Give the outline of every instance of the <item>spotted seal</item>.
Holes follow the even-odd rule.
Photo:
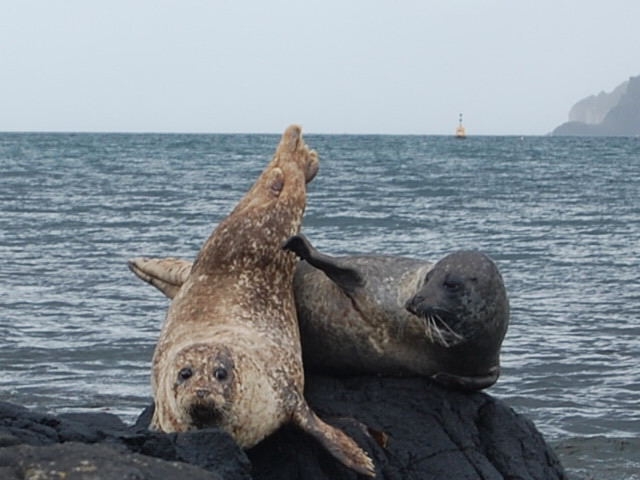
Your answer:
[[[434,264],[413,258],[386,256],[334,257],[318,252],[302,234],[289,238],[285,248],[294,252],[303,260],[296,269],[294,288],[300,324],[305,365],[309,368],[336,372],[427,376],[448,387],[465,390],[479,390],[495,384],[500,372],[499,352],[509,323],[509,304],[502,277],[495,263],[481,251],[457,251],[450,253]]]
[[[182,271],[182,286],[177,290],[169,307],[152,360],[152,384],[155,406],[150,428],[167,432],[177,432],[213,426],[226,430],[242,448],[251,448],[286,422],[292,422],[313,436],[338,459],[350,468],[370,476],[374,474],[373,463],[366,453],[346,434],[322,421],[310,408],[303,397],[304,377],[292,282],[297,259],[295,255],[282,249],[282,243],[299,230],[306,203],[306,183],[312,180],[318,169],[317,155],[303,143],[300,126],[291,126],[284,133],[273,158],[256,182],[229,215],[216,228],[201,249],[192,267]]]
[[[477,390],[489,387],[497,381],[500,371],[500,349],[509,323],[509,304],[502,277],[495,263],[486,255],[478,251],[457,251],[446,256],[435,264],[417,259],[393,256],[357,256],[333,257],[319,253],[302,234],[288,240],[285,247],[304,259],[297,266],[294,279],[294,291],[301,332],[305,369],[342,374],[426,375],[447,387],[465,390]],[[129,261],[130,268],[141,279],[153,285],[171,299],[184,280],[184,272],[192,265],[186,260],[173,258],[161,259],[136,258]]]

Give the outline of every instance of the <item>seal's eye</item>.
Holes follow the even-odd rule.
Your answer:
[[[443,285],[447,290],[451,292],[455,292],[461,289],[462,289],[463,284],[460,280],[456,279],[448,278],[443,282]]]
[[[178,379],[181,381],[185,381],[189,379],[193,374],[193,370],[189,367],[185,367],[180,370],[178,374]]]
[[[214,370],[213,374],[215,378],[219,381],[223,381],[228,378],[228,372],[226,368],[222,367],[218,367]]]

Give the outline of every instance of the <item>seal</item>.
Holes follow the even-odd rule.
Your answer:
[[[294,292],[301,333],[304,363],[306,370],[345,375],[352,374],[415,375],[428,376],[446,387],[471,391],[489,387],[497,381],[500,373],[500,350],[509,322],[509,303],[502,277],[495,263],[486,255],[478,251],[457,251],[446,256],[435,264],[415,258],[375,255],[334,257],[318,252],[303,235],[295,235],[286,242],[285,248],[294,252],[303,260],[297,266],[294,279]],[[179,274],[190,266],[188,261],[174,258],[164,259],[135,258],[129,261],[129,267],[139,278],[155,286],[170,298],[184,278]]]
[[[172,290],[174,296],[168,310],[152,360],[152,384],[155,408],[150,428],[167,432],[178,432],[214,426],[227,431],[242,448],[250,448],[284,424],[292,422],[313,436],[341,462],[360,473],[374,476],[374,466],[367,454],[344,432],[325,423],[314,413],[303,398],[304,376],[292,283],[297,260],[295,255],[280,248],[284,241],[299,230],[306,203],[306,184],[314,178],[318,169],[317,154],[303,143],[300,127],[293,125],[286,130],[271,161],[252,187],[228,216],[216,228],[200,250],[193,266],[173,273],[184,279],[181,288]]]
[[[434,264],[406,257],[376,256],[333,257],[318,252],[303,235],[295,235],[286,243],[285,248],[294,252],[303,260],[295,271],[294,286],[300,325],[305,365],[310,369],[327,370],[337,373],[374,373],[386,375],[414,375],[427,376],[446,387],[465,390],[479,390],[495,384],[500,374],[499,353],[509,322],[509,304],[502,277],[495,263],[480,251],[457,251],[449,254]]]

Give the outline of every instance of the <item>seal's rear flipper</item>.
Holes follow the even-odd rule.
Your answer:
[[[306,261],[314,267],[322,271],[336,284],[347,293],[351,293],[364,285],[364,280],[361,274],[355,269],[346,265],[335,258],[321,253],[315,248],[303,234],[299,234],[291,237],[284,243],[283,249],[294,252],[299,258]]]
[[[304,400],[293,416],[294,423],[318,440],[333,456],[346,466],[361,474],[366,475],[371,477],[375,476],[375,465],[367,453],[357,445],[355,441],[341,430],[330,425],[322,421],[310,408]]]
[[[475,391],[490,387],[491,385],[495,384],[500,374],[500,367],[496,366],[491,369],[487,375],[483,376],[462,376],[454,375],[442,372],[434,374],[431,378],[437,383],[451,389],[467,391]]]
[[[128,268],[139,278],[157,288],[169,298],[173,299],[180,289],[182,285],[187,279],[191,271],[192,263],[186,260],[171,257],[162,259],[139,257],[128,260]]]

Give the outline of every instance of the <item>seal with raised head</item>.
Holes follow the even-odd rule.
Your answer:
[[[495,263],[484,253],[477,251],[457,251],[449,254],[434,264],[406,257],[378,256],[333,257],[318,252],[303,235],[295,235],[286,243],[285,248],[295,252],[304,261],[299,264],[294,279],[294,289],[299,318],[305,364],[308,368],[328,370],[338,373],[368,373],[427,376],[448,387],[466,390],[478,390],[496,383],[500,372],[500,348],[508,327],[509,305],[502,277]]]
[[[227,431],[242,448],[250,448],[287,422],[292,422],[313,436],[339,460],[360,473],[374,475],[372,460],[348,435],[322,421],[310,408],[303,397],[304,377],[292,282],[297,259],[295,255],[282,249],[283,242],[299,230],[306,203],[306,185],[318,171],[317,155],[306,146],[302,139],[300,126],[291,126],[285,131],[274,157],[253,186],[229,215],[216,228],[201,249],[192,267],[182,271],[183,281],[169,307],[152,362],[152,381],[155,409],[150,428],[171,432],[215,426]]]
[[[489,387],[497,381],[500,371],[500,349],[509,323],[509,304],[503,281],[497,266],[488,256],[478,251],[460,251],[449,254],[435,264],[418,259],[379,255],[332,257],[318,252],[302,234],[288,240],[285,247],[304,259],[297,266],[294,281],[295,298],[301,332],[304,363],[306,370],[343,374],[427,375],[447,387],[465,390],[477,390]],[[184,280],[184,272],[191,266],[188,261],[174,258],[160,259],[137,258],[129,261],[129,267],[141,279],[153,285],[171,299]]]

